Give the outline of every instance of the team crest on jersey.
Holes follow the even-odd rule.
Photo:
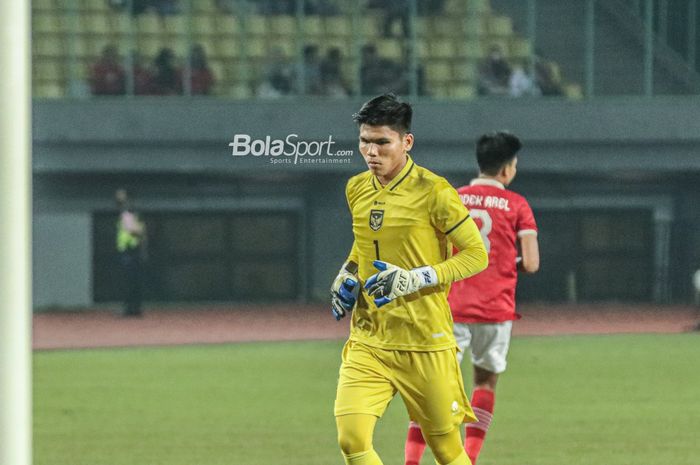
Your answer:
[[[384,210],[376,210],[372,209],[370,213],[369,223],[371,230],[378,231],[382,227],[384,214]]]

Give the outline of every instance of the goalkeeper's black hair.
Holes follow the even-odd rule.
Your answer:
[[[516,156],[522,145],[518,137],[507,131],[499,131],[485,134],[478,139],[476,146],[476,151],[477,161],[481,172],[488,175],[493,176],[497,175],[503,166],[512,161]]]
[[[388,126],[400,133],[405,133],[410,132],[412,119],[412,108],[410,104],[402,101],[393,93],[388,93],[373,98],[365,103],[357,113],[353,115],[353,120],[359,125],[366,124],[372,126]]]

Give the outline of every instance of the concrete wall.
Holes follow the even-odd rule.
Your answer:
[[[299,211],[303,218],[300,266],[305,278],[302,298],[325,299],[328,285],[351,246],[350,224],[343,191],[348,176],[366,169],[356,149],[357,131],[350,118],[362,102],[353,101],[223,102],[215,99],[155,99],[34,102],[35,301],[37,305],[83,305],[91,302],[91,213],[113,208],[113,190],[122,185],[136,193],[139,207],[144,211],[217,209],[232,210],[283,208]],[[448,177],[455,184],[463,184],[475,173],[473,142],[483,132],[507,127],[525,140],[515,190],[549,205],[581,204],[586,197],[627,198],[632,206],[642,198],[659,199],[650,211],[670,203],[672,252],[668,283],[672,300],[684,299],[688,292],[686,277],[699,258],[700,219],[691,207],[697,204],[700,179],[700,103],[697,99],[657,98],[596,100],[579,103],[555,100],[481,100],[466,104],[427,102],[415,103],[414,132],[417,140],[413,154],[417,162]],[[278,138],[296,132],[304,140],[325,140],[332,135],[337,149],[354,150],[350,165],[271,165],[265,157],[232,157],[228,144],[236,134]]]

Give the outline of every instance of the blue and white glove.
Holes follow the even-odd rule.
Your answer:
[[[331,308],[333,316],[338,320],[342,318],[355,307],[359,293],[359,281],[355,275],[346,270],[345,265],[335,279],[331,287]]]
[[[409,270],[406,270],[386,262],[377,260],[372,263],[380,271],[373,275],[366,281],[365,288],[370,296],[374,298],[374,302],[377,307],[380,307],[399,297],[405,296],[413,293],[425,287],[434,286],[438,284],[438,280],[436,272],[431,266],[425,266]]]

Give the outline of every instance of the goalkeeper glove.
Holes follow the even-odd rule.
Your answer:
[[[353,309],[357,300],[359,292],[359,283],[357,278],[350,270],[356,268],[356,264],[353,268],[354,263],[349,263],[340,270],[338,275],[335,279],[331,287],[331,308],[333,316],[338,320],[342,318]]]
[[[438,279],[435,270],[430,266],[426,266],[409,270],[406,270],[386,262],[377,260],[372,263],[380,271],[369,278],[365,284],[365,288],[369,295],[373,297],[376,306],[380,307],[399,297],[411,294],[425,287],[434,286],[438,284]]]

